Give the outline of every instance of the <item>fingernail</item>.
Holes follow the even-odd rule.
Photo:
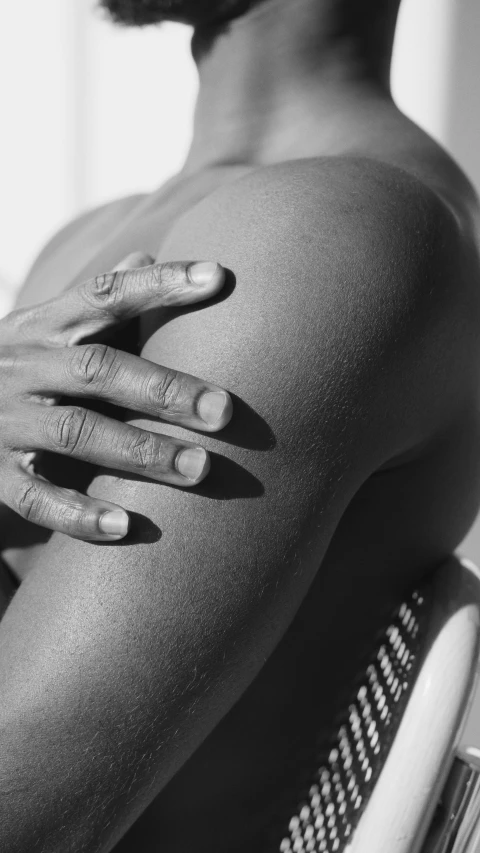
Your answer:
[[[205,423],[210,426],[214,426],[220,419],[224,413],[227,405],[229,402],[229,398],[226,393],[220,392],[205,392],[200,398],[198,405],[198,409],[200,416]]]
[[[188,273],[191,280],[194,284],[201,286],[207,285],[211,283],[219,272],[220,268],[219,264],[212,262],[199,262],[191,265],[188,269]]]
[[[128,514],[120,510],[119,510],[105,512],[99,519],[99,528],[103,533],[111,535],[125,536],[127,534],[129,527],[129,519]]]
[[[206,451],[202,448],[189,448],[182,451],[177,455],[176,464],[177,470],[185,477],[191,480],[196,480],[204,471],[208,459]]]

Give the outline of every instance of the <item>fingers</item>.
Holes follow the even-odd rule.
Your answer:
[[[173,437],[154,433],[117,421],[78,406],[44,406],[40,404],[31,404],[18,407],[11,417],[3,420],[4,441],[15,451],[29,452],[39,450],[45,450],[70,456],[103,467],[124,471],[180,487],[190,487],[200,483],[208,473],[210,466],[209,454],[202,447]]]
[[[57,396],[85,397],[103,400],[130,410],[144,413],[191,429],[213,432],[222,429],[232,417],[232,402],[230,396],[222,388],[187,374],[157,365],[149,361],[102,344],[89,344],[68,348],[45,348],[40,362],[37,348],[24,349],[22,369],[32,393]]]
[[[40,340],[42,344],[54,343],[58,345],[68,345],[69,341],[62,340],[61,334],[63,318],[64,300],[63,292],[59,297],[29,308],[16,310],[12,312],[0,322],[2,329],[2,340],[4,344],[9,344],[12,336],[16,338],[15,343],[18,343],[18,337],[24,338],[23,342],[30,343]],[[130,254],[114,267],[114,271],[121,271],[132,268],[140,268],[151,265],[154,261],[150,255],[138,251]],[[86,337],[87,330],[85,329],[81,336]],[[67,293],[73,288],[67,288]]]
[[[60,395],[97,398],[187,427],[214,432],[229,422],[233,408],[229,395],[217,386],[99,344],[75,346],[85,338],[149,309],[188,305],[211,297],[222,288],[226,277],[220,264],[206,262],[153,264],[151,257],[135,252],[118,265],[112,273],[96,277],[37,307],[10,313],[1,323],[2,355],[7,367],[4,379],[14,376],[13,398],[8,386],[4,391],[10,403],[0,412],[3,465],[0,485],[1,497],[10,507],[31,522],[84,540],[116,540],[128,533],[128,516],[120,506],[53,485],[31,472],[34,453],[45,450],[74,457],[99,466],[121,470],[180,487],[193,486],[202,481],[210,469],[210,458],[204,449],[192,443],[145,431],[76,406],[56,406]]]
[[[57,531],[78,539],[94,541],[117,541],[127,535],[129,528],[129,516],[123,509],[113,503],[88,497],[75,491],[56,486],[24,470],[20,465],[16,465],[6,475],[4,481],[5,501],[13,510],[32,523]]]
[[[131,255],[113,271],[94,277],[39,306],[18,313],[17,322],[22,326],[24,335],[30,340],[37,340],[62,346],[73,346],[82,340],[118,323],[128,320],[147,310],[184,306],[211,298],[223,287],[225,276],[223,268],[215,262],[171,262],[131,268],[125,265],[130,262]]]

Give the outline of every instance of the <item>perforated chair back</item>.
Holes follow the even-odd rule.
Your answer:
[[[356,684],[350,702],[328,748],[319,759],[316,770],[271,850],[287,853],[480,853],[480,829],[478,847],[471,846],[479,819],[475,810],[480,801],[480,756],[471,751],[456,755],[455,751],[473,695],[479,650],[480,630],[480,573],[471,562],[453,557],[437,570],[432,581],[412,594],[395,613]]]

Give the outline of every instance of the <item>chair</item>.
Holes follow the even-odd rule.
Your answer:
[[[480,751],[473,747],[458,749],[460,734],[474,695],[480,640],[480,572],[469,560],[452,557],[436,571],[433,579],[402,604],[381,636],[371,657],[353,689],[352,700],[339,720],[328,748],[319,753],[315,771],[298,798],[297,805],[268,849],[288,853],[480,853]]]

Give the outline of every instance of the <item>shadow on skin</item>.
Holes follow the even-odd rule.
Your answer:
[[[214,305],[227,299],[234,291],[236,284],[235,276],[231,270],[226,269],[225,283],[222,289],[216,296],[204,301],[182,307],[164,308],[155,308],[147,310],[133,319],[118,323],[114,326],[81,339],[80,344],[96,343],[100,342],[119,349],[130,354],[139,355],[141,348],[141,339],[145,340],[175,317],[196,312],[210,305]]]
[[[264,487],[260,480],[238,463],[218,453],[210,452],[211,470],[204,481],[188,491],[211,500],[231,500],[243,498],[254,499],[264,495]],[[140,482],[152,482],[150,478],[119,471],[98,469],[88,463],[48,453],[42,455],[41,473],[50,481],[66,488],[73,488],[85,493],[98,471],[111,474],[123,480],[132,480]],[[230,424],[222,433],[222,440],[230,444],[255,449],[271,449],[276,443],[272,432],[264,420],[246,404],[238,398],[235,402],[235,411],[244,411],[244,417],[239,417],[240,424]],[[27,522],[7,508],[3,508],[5,517],[3,547],[8,548],[26,547],[47,542],[52,535],[51,531]],[[126,541],[115,541],[116,546],[128,546],[141,543],[150,544],[160,540],[162,532],[150,519],[138,513],[129,511],[131,522],[131,529]],[[111,542],[97,542],[101,545],[111,545]],[[181,488],[176,486],[167,486],[173,489]]]
[[[193,491],[201,496],[215,500],[229,500],[241,498],[258,498],[264,494],[264,487],[260,480],[242,466],[227,457],[214,453],[210,453],[211,463],[211,469],[207,477]]]
[[[153,521],[139,513],[128,510],[128,514],[130,518],[130,529],[126,538],[122,540],[118,540],[114,542],[104,541],[91,543],[103,546],[111,546],[112,544],[118,547],[128,547],[140,544],[152,544],[159,541],[162,537],[162,531]]]
[[[211,452],[211,470],[208,476],[199,486],[189,491],[212,500],[229,500],[243,498],[259,498],[265,493],[261,481],[240,465],[227,457]],[[216,440],[246,449],[268,451],[276,446],[275,436],[269,425],[252,407],[235,395],[231,394],[234,407],[232,421],[219,433],[210,433]],[[57,485],[85,492],[98,471],[107,472],[77,460],[48,453],[42,453],[40,469],[41,474]],[[218,303],[228,298],[236,287],[236,280],[232,271],[227,269],[225,285],[217,296],[205,302],[174,309],[156,309],[145,312],[142,316],[142,337],[153,333],[176,316],[201,310],[207,305]],[[20,547],[47,542],[52,534],[50,530],[38,527],[15,516],[14,523],[9,524],[8,547]],[[161,530],[145,516],[130,512],[131,529],[126,541],[118,541],[113,544],[125,546],[159,541],[162,535]],[[137,318],[119,329],[108,330],[107,337],[110,344],[115,346],[117,333],[121,336],[117,343],[121,349],[133,353],[139,353],[139,326]],[[128,416],[126,411],[99,401],[89,401],[89,408],[116,419]],[[111,470],[113,475],[125,480],[152,482],[149,478]],[[68,398],[70,404],[84,405],[85,401]],[[109,545],[113,543],[102,542],[95,544]],[[100,340],[97,334],[93,340]],[[199,430],[198,436],[205,435]]]
[[[276,445],[276,439],[272,429],[264,419],[250,406],[235,394],[230,393],[233,403],[233,412],[232,419],[220,433],[209,433],[215,439],[231,445],[253,450],[264,451],[271,451]]]
[[[276,437],[268,424],[255,410],[239,397],[229,391],[233,404],[233,416],[229,424],[218,433],[208,433],[215,439],[231,445],[253,450],[268,451],[276,447]],[[152,309],[143,313],[141,317],[142,327],[142,338],[148,337],[176,317],[202,310],[209,305],[216,304],[225,300],[233,293],[236,285],[235,274],[226,268],[226,281],[222,290],[213,298],[205,302],[186,306],[182,308]],[[139,354],[139,336],[138,317],[128,325],[128,337],[124,328],[122,332],[122,337],[118,344],[119,348],[134,354]],[[125,418],[138,417],[139,411],[121,410],[117,407],[96,400],[89,402],[89,408],[118,420],[120,410]],[[159,424],[171,422],[149,415],[150,419]],[[191,432],[200,436],[205,435],[203,431],[190,429]],[[115,346],[115,337],[111,335],[109,343]],[[74,404],[83,405],[84,401],[72,400]]]
[[[234,408],[232,420],[220,433],[211,433],[215,438],[226,443],[248,449],[264,451],[273,449],[276,444],[275,435],[265,420],[245,402],[230,391]],[[230,269],[225,269],[226,277],[224,287],[215,297],[206,301],[180,308],[155,310],[146,311],[142,316],[142,336],[147,338],[168,322],[176,317],[202,310],[207,306],[217,304],[228,298],[233,292],[236,286],[236,279],[234,274]]]
[[[240,465],[227,457],[211,452],[211,469],[206,479],[196,487],[188,490],[210,500],[230,500],[242,498],[259,498],[265,493],[261,481]],[[27,522],[5,507],[5,516],[8,511],[8,522],[5,548],[21,548],[45,543],[52,537],[52,531]],[[158,526],[146,516],[129,510],[131,524],[130,531],[126,539],[113,542],[103,541],[90,543],[103,546],[129,547],[138,544],[152,544],[161,540],[162,532]],[[84,468],[81,486],[75,476],[75,487],[84,492],[93,478],[92,467],[78,462],[77,469]],[[125,472],[108,471],[124,480],[151,482],[148,478],[131,475]],[[63,477],[65,487],[72,487],[72,479],[67,483],[67,477]],[[85,477],[87,466],[90,476]],[[168,486],[174,490],[180,487]],[[59,478],[52,478],[58,482]]]
[[[11,548],[27,548],[34,545],[46,543],[52,535],[52,531],[38,526],[26,520],[5,505],[0,505],[0,526],[2,533],[2,550],[7,550]]]
[[[261,481],[240,465],[228,458],[215,453],[210,453],[211,461],[211,469],[206,479],[195,488],[186,490],[169,484],[168,488],[183,491],[187,491],[211,500],[229,500],[241,498],[258,498],[264,494],[264,487]],[[131,521],[130,531],[125,540],[119,540],[113,543],[109,542],[102,542],[92,543],[104,546],[127,547],[138,544],[151,544],[159,541],[162,537],[162,530],[148,518],[139,513],[128,510]],[[123,472],[119,472],[120,479],[141,482],[153,482],[147,478]]]
[[[252,450],[265,451],[271,451],[276,445],[276,440],[274,432],[265,420],[250,406],[236,395],[229,392],[233,402],[233,413],[231,421],[219,432],[206,433],[205,431],[184,427],[201,438],[206,435],[226,444]],[[111,407],[109,411],[104,404],[102,411],[113,418],[118,419],[118,411]],[[149,416],[149,420],[160,425],[173,422]],[[126,419],[138,417],[138,412],[124,410]],[[95,404],[95,409],[99,411],[99,406]]]
[[[230,500],[242,498],[258,498],[264,494],[264,487],[260,480],[242,466],[227,457],[210,451],[211,469],[205,480],[192,488],[183,488],[177,485],[157,483],[165,488],[198,495],[214,500]],[[146,476],[120,471],[109,470],[104,472],[112,475],[123,481],[147,482],[149,483],[156,482]]]

